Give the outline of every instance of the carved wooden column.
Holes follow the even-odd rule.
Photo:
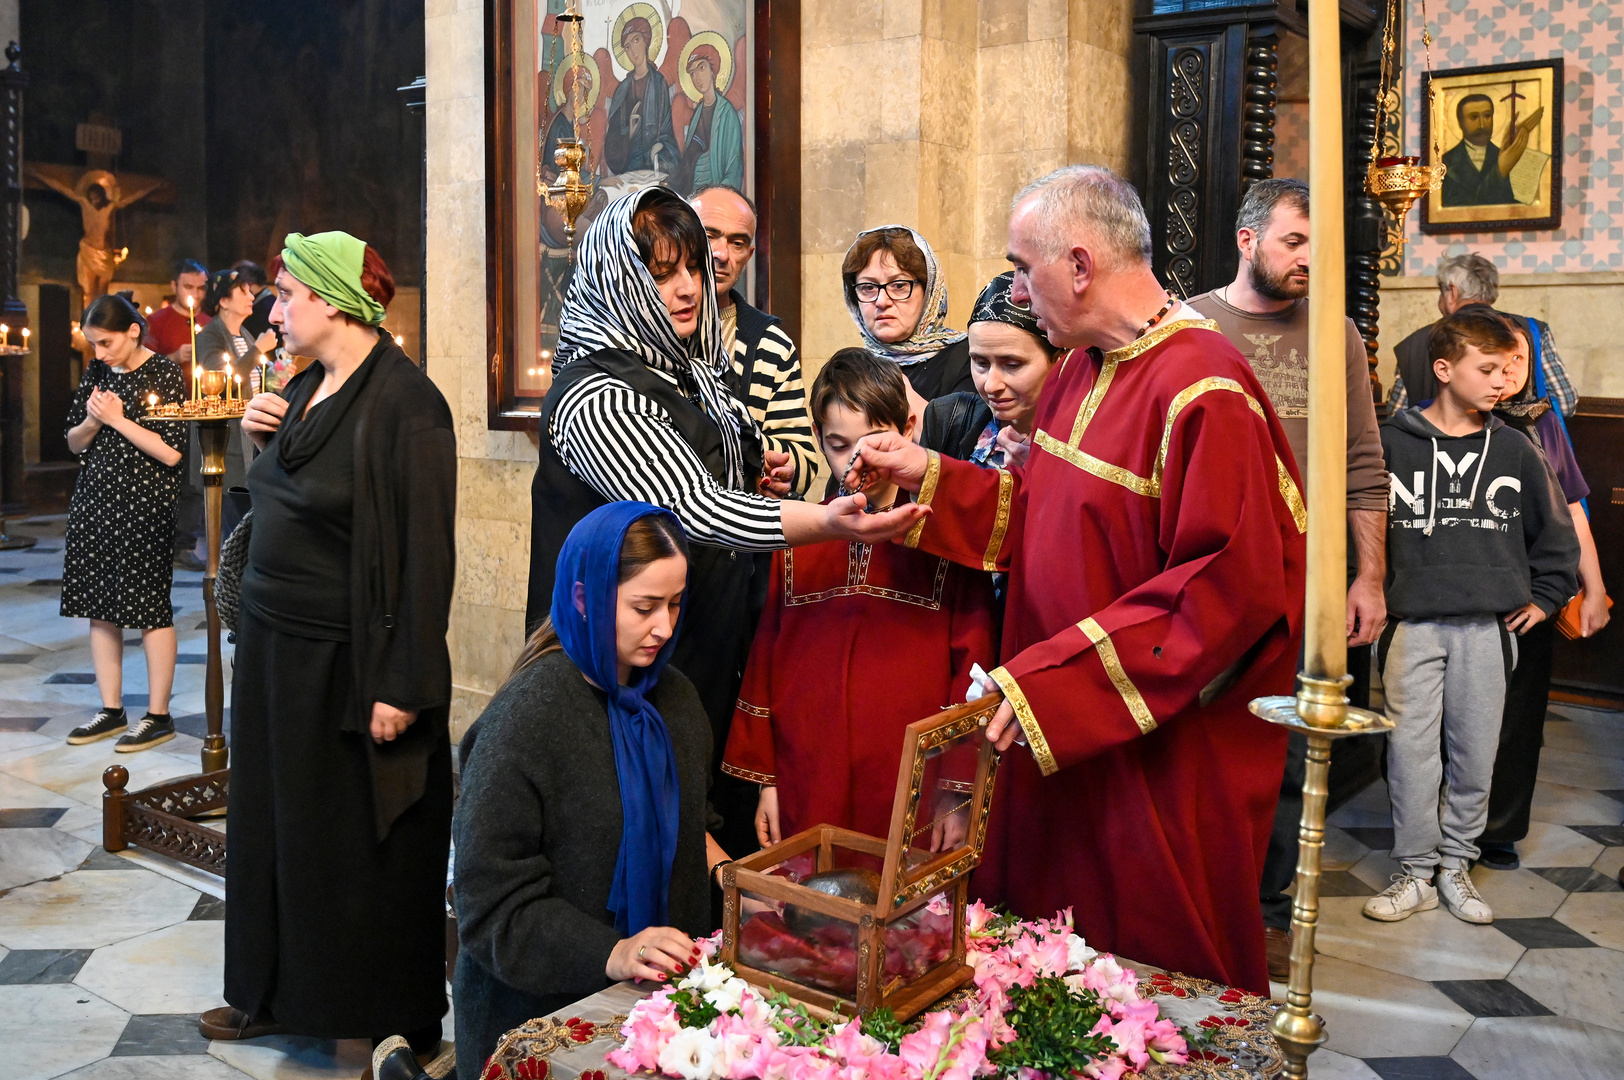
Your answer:
[[[21,50],[14,40],[5,49],[9,63],[0,73],[0,320],[15,331],[28,324],[27,310],[18,295],[22,166],[21,153],[22,96],[29,79],[18,66]],[[24,419],[23,354],[0,356],[0,500],[0,512],[24,509]],[[4,526],[0,522],[0,537],[4,537]],[[6,546],[23,543],[19,540]]]
[[[1378,401],[1381,397],[1381,387],[1376,375],[1380,294],[1380,262],[1386,234],[1385,210],[1366,190],[1366,172],[1375,138],[1379,70],[1372,64],[1358,64],[1350,81],[1352,121],[1347,126],[1352,141],[1346,160],[1347,213],[1349,224],[1347,254],[1347,312],[1363,338],[1370,367],[1371,392]]]
[[[1278,47],[1279,38],[1273,27],[1266,27],[1252,37],[1247,47],[1245,63],[1245,101],[1242,154],[1242,195],[1257,180],[1272,178],[1273,173],[1277,93]]]

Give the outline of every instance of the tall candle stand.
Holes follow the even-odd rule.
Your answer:
[[[4,359],[23,357],[31,351],[30,330],[25,327],[21,329],[22,344],[12,343],[10,327],[0,323],[0,367],[5,368],[0,374],[0,401],[10,396],[11,388],[4,385],[5,379],[20,379],[21,369],[18,363],[4,364]],[[35,537],[7,534],[4,514],[0,512],[0,551],[33,548],[37,542]],[[10,426],[21,427],[22,412],[20,408],[7,410],[0,426]],[[0,468],[0,506],[4,503],[6,495],[21,501],[21,493],[4,492],[4,474],[10,471],[20,476],[22,471]]]
[[[207,560],[203,584],[208,639],[205,690],[206,731],[201,752],[202,773],[132,792],[125,790],[130,776],[124,766],[110,766],[104,773],[103,847],[113,852],[133,845],[213,873],[224,875],[226,835],[197,820],[225,809],[229,782],[228,751],[223,729],[223,666],[220,623],[215,590],[222,539],[223,483],[230,420],[242,418],[246,407],[227,370],[204,370],[194,366],[192,395],[185,403],[149,404],[147,420],[154,422],[187,422],[195,424],[202,452],[200,470],[203,478]]]

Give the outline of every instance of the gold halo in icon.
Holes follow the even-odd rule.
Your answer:
[[[716,89],[718,94],[725,93],[731,82],[734,70],[734,62],[730,46],[721,34],[712,30],[706,30],[694,35],[684,46],[679,56],[678,73],[681,89],[692,101],[699,102],[701,95],[693,83],[688,68],[690,57],[698,46],[709,45],[716,50],[720,58],[721,69],[716,74]]]
[[[590,115],[598,99],[601,79],[595,62],[589,59],[582,65],[569,65],[567,56],[561,58],[554,66],[551,79],[551,97],[555,111],[562,110],[565,104],[564,91],[564,76],[569,70],[584,71],[587,76],[588,84],[583,93],[582,110],[582,117]]]
[[[649,44],[648,53],[650,67],[658,67],[665,42],[665,28],[659,11],[651,3],[637,2],[630,5],[620,13],[614,24],[610,44],[614,56],[618,64],[626,71],[633,71],[633,65],[621,42],[626,23],[633,18],[644,18],[651,28],[652,38]]]

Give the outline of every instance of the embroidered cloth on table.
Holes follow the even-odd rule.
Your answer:
[[[1191,1061],[1181,1065],[1152,1064],[1139,1076],[1149,1080],[1269,1080],[1281,1070],[1284,1060],[1266,1025],[1283,1002],[1252,995],[1238,989],[1123,960],[1123,965],[1137,971],[1147,996],[1191,1038]],[[640,990],[639,984],[621,983],[576,1003],[569,1008],[529,1022],[509,1034],[483,1074],[485,1080],[624,1080],[631,1075],[607,1063],[605,1055],[620,1043],[619,1027],[634,1005],[654,989]],[[954,994],[936,1007],[949,1007],[958,1001]]]

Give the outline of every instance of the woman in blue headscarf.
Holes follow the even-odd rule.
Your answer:
[[[668,664],[681,627],[688,572],[687,540],[674,514],[643,502],[613,502],[591,511],[571,530],[559,554],[549,617],[530,636],[512,674],[461,743],[462,792],[455,820],[455,902],[461,943],[454,984],[459,1077],[475,1080],[504,1032],[623,979],[665,980],[697,960],[695,937],[709,930],[710,878],[727,858],[708,832],[711,728],[692,682]]]

